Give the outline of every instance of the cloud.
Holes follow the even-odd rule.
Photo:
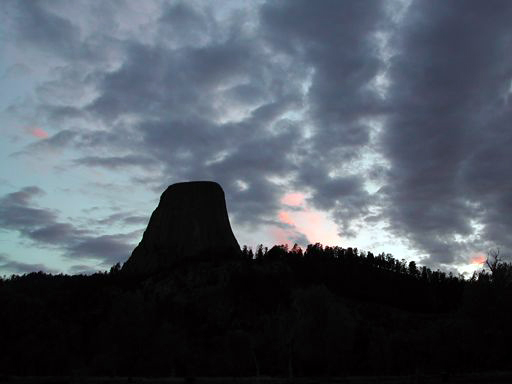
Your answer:
[[[302,246],[305,246],[310,243],[315,243],[319,242],[329,246],[339,245],[341,240],[336,231],[336,227],[324,211],[320,211],[314,208],[309,204],[304,193],[294,192],[290,192],[283,195],[281,199],[282,208],[277,213],[277,217],[279,224],[272,232],[273,237],[278,244],[292,244],[296,243]],[[315,201],[310,199],[308,201]]]
[[[14,274],[22,274],[41,271],[47,273],[57,273],[57,271],[44,265],[39,263],[33,264],[16,261],[10,258],[4,253],[0,253],[0,270],[8,272]]]
[[[306,196],[302,193],[296,192],[289,192],[284,195],[281,199],[281,203],[287,206],[292,207],[299,207],[304,205]]]
[[[62,130],[48,137],[44,140],[33,143],[29,145],[22,151],[16,152],[13,154],[14,156],[25,155],[30,155],[35,152],[39,152],[50,151],[61,149],[69,145],[77,137],[77,133],[70,130]]]
[[[151,41],[129,38],[115,43],[115,49],[122,53],[114,68],[99,66],[89,73],[69,75],[69,66],[62,69],[60,79],[39,89],[53,89],[52,94],[64,94],[71,85],[69,79],[84,78],[75,89],[92,88],[94,97],[78,108],[61,96],[58,103],[45,92],[40,92],[47,117],[65,125],[66,116],[94,121],[97,129],[78,132],[73,127],[66,130],[67,145],[88,154],[74,159],[74,164],[108,169],[135,166],[152,173],[152,180],[162,179],[161,186],[177,181],[196,179],[214,179],[226,188],[231,216],[239,226],[253,227],[274,221],[281,207],[280,197],[292,188],[308,191],[314,206],[331,212],[344,234],[353,232],[351,221],[367,215],[370,197],[363,187],[364,175],[356,175],[348,169],[362,147],[369,144],[370,127],[360,119],[382,112],[375,93],[368,86],[381,67],[375,47],[374,36],[384,15],[382,7],[335,2],[328,8],[316,7],[307,2],[282,2],[275,4],[234,9],[221,15],[209,8],[183,3],[153,8],[157,36]],[[82,41],[85,55],[91,45],[75,37],[73,45]],[[94,60],[102,64],[105,58],[96,56]],[[56,135],[46,139],[58,142]],[[342,172],[333,178],[333,170]],[[90,154],[107,152],[108,156]],[[80,61],[80,54],[73,61]],[[71,24],[77,21],[70,17]]]
[[[279,211],[278,214],[278,219],[283,223],[290,225],[294,225],[293,221],[291,218],[289,213],[285,211]]]
[[[279,245],[286,245],[285,244],[293,246],[295,243],[302,247],[305,247],[309,242],[308,238],[302,233],[292,228],[285,228],[275,227],[271,229],[271,234],[274,244]]]
[[[304,153],[297,168],[296,187],[310,191],[310,202],[317,208],[331,212],[339,227],[341,235],[353,235],[352,222],[362,218],[369,212],[370,197],[364,186],[364,179],[369,176],[363,172],[361,166],[355,174],[353,163],[360,158],[361,148],[371,148],[370,137],[370,126],[363,120],[376,117],[383,113],[384,108],[376,93],[369,85],[379,72],[383,64],[378,56],[374,36],[386,22],[384,9],[380,5],[351,2],[334,2],[323,8],[308,2],[291,1],[265,5],[262,9],[262,16],[266,31],[266,37],[269,43],[293,56],[297,60],[307,63],[311,74],[305,99],[308,108],[304,120],[311,132],[302,145]]]
[[[74,164],[91,167],[101,167],[112,170],[135,165],[144,170],[151,171],[165,179],[162,184],[185,180],[207,178],[221,182],[230,197],[234,216],[238,221],[259,223],[275,215],[282,188],[268,178],[288,174],[297,161],[290,154],[302,140],[302,128],[286,119],[286,114],[302,108],[303,89],[302,80],[308,71],[290,56],[277,59],[264,40],[247,27],[247,21],[257,21],[258,15],[254,9],[238,10],[222,21],[230,28],[220,28],[210,10],[183,3],[163,7],[157,11],[159,38],[151,43],[130,39],[115,43],[123,58],[114,69],[97,67],[87,74],[88,65],[79,66],[87,72],[68,76],[70,65],[54,70],[59,75],[51,83],[41,84],[40,89],[52,89],[52,94],[40,92],[41,112],[49,119],[69,128],[47,138],[45,145],[33,146],[24,153],[32,156],[31,150],[42,150],[61,146],[63,140],[66,147],[87,154],[73,160]],[[88,104],[78,107],[63,96],[68,89],[81,90],[89,86],[94,96]],[[93,121],[99,129],[79,131],[70,124],[78,118]],[[42,9],[33,10],[17,9],[32,16],[48,17],[56,12],[51,9]],[[75,35],[73,44],[86,54],[90,44]],[[183,35],[175,34],[181,24],[201,26]],[[234,187],[238,181],[250,177],[249,190],[241,191]],[[82,52],[73,58],[73,64],[81,64]],[[86,59],[88,63],[105,60],[100,56]],[[26,26],[16,33],[27,36]],[[69,78],[85,80],[70,84]],[[70,18],[68,23],[74,26],[76,19]],[[163,166],[160,170],[153,169],[156,164]],[[107,157],[92,153],[109,153]],[[65,14],[60,11],[58,17],[65,18]]]
[[[90,275],[95,273],[98,272],[98,268],[92,268],[88,265],[82,264],[77,264],[69,268],[70,273],[76,275]]]
[[[133,248],[133,239],[141,235],[140,230],[122,234],[102,234],[89,229],[82,229],[69,222],[60,222],[58,211],[38,207],[33,199],[46,193],[38,187],[30,186],[0,197],[0,228],[16,231],[22,236],[31,240],[36,246],[49,247],[61,252],[65,257],[74,259],[81,258],[99,260],[104,267],[127,259]],[[121,214],[119,218],[108,217],[103,224],[111,223],[119,219],[126,224],[140,224],[143,220],[136,216]],[[6,268],[8,269],[14,266],[10,261]],[[21,263],[17,270],[21,270]]]
[[[147,224],[149,219],[149,212],[147,216],[139,216],[135,215],[131,212],[122,211],[124,212],[118,212],[101,219],[95,218],[88,221],[89,224],[94,225],[111,226],[116,224],[129,225],[136,225]]]
[[[48,134],[46,131],[39,127],[32,127],[34,128],[29,128],[28,130],[32,136],[33,136],[40,139],[44,139],[48,138],[49,135]]]
[[[42,75],[35,89],[35,98],[16,110],[31,111],[41,126],[53,128],[47,137],[16,151],[28,157],[51,151],[68,153],[55,159],[63,170],[98,168],[116,182],[136,182],[160,194],[172,182],[211,178],[224,186],[233,223],[249,233],[266,225],[285,232],[278,212],[298,213],[303,203],[336,222],[342,240],[353,238],[366,226],[376,226],[411,245],[411,251],[425,256],[423,262],[432,266],[456,264],[490,245],[501,246],[505,253],[512,248],[511,182],[510,171],[512,138],[509,127],[512,111],[509,99],[512,74],[509,25],[512,8],[507,2],[428,2],[385,2],[335,1],[319,4],[309,1],[285,1],[247,4],[223,3],[216,7],[204,3],[166,2],[75,3],[6,2],[7,41],[26,67],[37,56]],[[15,205],[6,194],[2,201],[5,211],[0,224],[42,244],[61,245],[72,257],[97,253],[102,243],[109,252],[108,261],[119,257],[127,240],[121,236],[89,233],[59,219],[59,212],[26,203]],[[127,212],[95,221],[144,223],[144,212]],[[299,230],[292,235],[304,241],[307,232]],[[291,195],[296,190],[304,194],[304,201]]]
[[[506,132],[512,109],[503,102],[503,93],[512,74],[512,60],[508,54],[511,40],[508,21],[512,13],[512,5],[502,2],[466,2],[462,8],[457,2],[412,2],[407,14],[395,37],[397,54],[392,58],[390,73],[391,83],[389,101],[392,111],[381,139],[382,149],[391,166],[385,191],[388,198],[386,213],[396,234],[410,238],[416,246],[428,255],[430,263],[454,263],[469,242],[456,241],[459,237],[466,238],[478,235],[475,223],[484,226],[481,235],[486,241],[511,248],[509,236],[504,233],[511,228],[510,211],[510,172],[505,169],[512,159],[510,149],[512,136]]]
[[[117,235],[107,235],[91,236],[85,237],[74,243],[69,245],[67,251],[72,258],[93,258],[101,260],[104,267],[109,266],[118,262],[122,262],[126,261],[134,247],[130,243],[133,238],[133,234],[119,234]]]
[[[50,222],[54,222],[57,216],[56,212],[31,206],[31,202],[34,197],[44,195],[44,191],[38,187],[33,186],[22,188],[22,189],[16,192],[10,193],[0,198],[0,226],[7,229],[12,229],[29,234],[31,229],[43,226]]]
[[[482,252],[476,252],[471,258],[471,264],[481,265],[485,263],[487,259],[487,256]]]
[[[36,3],[31,3],[7,1],[3,6],[9,17],[5,18],[7,22],[7,26],[6,30],[14,34],[20,43],[29,45],[38,49],[46,49],[55,54],[61,55],[63,54],[67,55],[71,54],[75,47],[75,43],[79,38],[79,29],[68,20],[59,16],[45,8],[42,4]]]
[[[72,162],[76,165],[80,165],[103,167],[111,169],[115,169],[133,166],[140,166],[144,168],[152,166],[158,164],[153,158],[145,156],[131,155],[126,155],[124,156],[98,157],[99,156],[88,156],[76,159]]]
[[[30,74],[31,72],[30,68],[26,65],[21,63],[15,63],[6,68],[0,79],[5,80],[5,79],[16,78],[22,77]]]

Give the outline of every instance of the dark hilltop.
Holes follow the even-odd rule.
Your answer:
[[[343,378],[348,382],[355,376],[396,376],[396,382],[449,382],[471,374],[475,383],[487,373],[512,370],[512,314],[512,266],[502,261],[498,250],[490,250],[487,262],[488,268],[467,279],[396,259],[390,254],[375,254],[352,248],[333,247],[311,244],[305,249],[283,245],[241,249],[231,230],[222,188],[212,181],[172,184],[162,195],[141,241],[123,266],[116,264],[109,272],[90,275],[51,275],[40,272],[0,279],[0,327],[1,331],[0,377],[6,379],[23,376],[80,378],[88,377],[228,377],[277,378],[299,380],[312,377]]]

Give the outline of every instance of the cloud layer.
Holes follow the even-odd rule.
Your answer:
[[[4,196],[0,198],[0,228],[16,231],[22,237],[36,243],[40,246],[62,251],[66,257],[77,261],[81,259],[92,259],[97,261],[97,267],[104,268],[115,263],[124,261],[134,245],[129,243],[132,238],[131,234],[104,235],[93,230],[93,223],[88,223],[87,229],[59,219],[59,212],[37,206],[36,197],[46,194],[40,187],[30,186]],[[121,221],[125,224],[140,224],[141,220],[133,220],[138,218],[124,214],[118,214],[99,221],[97,224],[104,225],[110,225],[116,221]],[[5,255],[0,260],[3,268],[12,269],[21,272],[29,272],[30,264],[8,259]],[[32,269],[47,271],[56,270],[40,264],[35,264]]]
[[[203,2],[143,2],[120,1],[112,3],[68,2],[2,2],[6,43],[18,66],[37,74],[32,98],[7,106],[7,114],[22,126],[38,127],[30,132],[41,140],[17,147],[15,158],[35,157],[64,150],[55,167],[61,172],[82,169],[98,170],[124,182],[142,184],[159,194],[171,182],[195,179],[213,179],[224,185],[233,222],[242,232],[270,226],[276,231],[288,226],[288,241],[313,241],[303,223],[283,220],[283,197],[294,193],[304,197],[304,205],[291,210],[326,214],[336,223],[341,240],[349,240],[367,228],[374,227],[409,244],[412,253],[424,257],[423,263],[436,267],[468,262],[472,254],[497,245],[510,252],[512,221],[512,130],[512,60],[511,3],[503,1],[402,1],[372,2],[350,1],[315,2],[291,1],[210,4]],[[0,225],[38,243],[60,247],[69,258],[87,255],[111,262],[124,259],[129,254],[128,235],[94,233],[63,220],[55,210],[35,207],[34,199],[42,193],[41,188],[31,187],[4,194]],[[147,212],[121,213],[118,219],[142,223]],[[42,65],[34,69],[34,58]]]

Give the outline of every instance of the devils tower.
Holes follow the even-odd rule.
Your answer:
[[[123,271],[128,273],[147,274],[171,267],[176,261],[203,255],[224,255],[228,256],[240,253],[240,248],[231,228],[227,212],[224,193],[221,187],[218,183],[207,181],[196,181],[173,184],[169,186],[161,196],[159,204],[152,214],[142,239],[123,267]]]

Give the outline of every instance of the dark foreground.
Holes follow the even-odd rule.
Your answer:
[[[73,377],[8,377],[0,378],[0,382],[18,384],[367,384],[430,384],[443,383],[478,384],[512,384],[512,372],[488,372],[490,373],[454,374],[391,376],[358,376],[338,378],[298,378],[290,379],[262,377],[233,378],[229,377],[207,378],[200,377],[196,378],[131,378]]]
[[[186,261],[148,276],[125,276],[118,266],[109,272],[86,276],[55,276],[37,273],[0,280],[0,377],[37,377],[17,380],[38,383],[65,383],[87,377],[303,377],[344,378],[335,380],[315,379],[295,380],[302,383],[345,382],[423,383],[448,382],[512,382],[512,377],[486,372],[512,372],[512,269],[509,264],[498,264],[494,270],[466,279],[397,260],[389,255],[360,254],[356,249],[331,248],[312,245],[304,253],[297,248],[276,247],[268,251],[258,248],[255,257],[246,249],[238,258],[224,259],[222,255]],[[197,379],[196,382],[251,382],[255,379]],[[281,383],[279,379],[259,379],[264,382]],[[100,379],[81,379],[89,383]],[[104,382],[127,382],[108,379]],[[59,376],[64,379],[42,379]],[[462,377],[467,371],[475,374]]]

